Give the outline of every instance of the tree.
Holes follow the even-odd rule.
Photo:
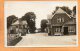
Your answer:
[[[41,20],[41,32],[45,32],[45,29],[47,26],[48,21],[46,19],[42,19],[44,20]]]
[[[76,14],[76,6],[74,6],[73,9],[74,14]]]
[[[58,10],[59,6],[58,5],[55,10],[53,10],[55,11],[51,13],[53,14]]]
[[[9,28],[13,22],[14,23],[17,19],[18,21],[18,17],[14,16],[16,15],[10,15],[12,16],[8,16],[7,19],[7,28]]]
[[[35,16],[34,12],[30,12],[26,13],[23,17],[22,15],[22,19],[27,21],[29,28],[30,33],[34,33],[36,29],[35,24],[36,14]]]
[[[58,9],[59,8],[60,8],[66,12],[67,12],[70,16],[72,11],[68,8],[70,7],[63,6],[61,7],[57,6],[55,10],[52,14],[54,14]]]
[[[69,7],[64,6],[60,8],[63,9],[65,11],[66,11],[70,16],[72,11],[69,9]]]

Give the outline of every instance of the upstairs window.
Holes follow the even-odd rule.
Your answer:
[[[58,23],[61,22],[61,18],[57,18],[57,21]]]
[[[57,23],[64,22],[64,18],[57,18]]]
[[[64,22],[64,18],[62,18],[61,21]]]

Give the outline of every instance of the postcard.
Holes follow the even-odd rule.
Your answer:
[[[80,6],[79,2],[80,2],[79,0],[0,0],[0,51],[80,51],[80,34],[79,30],[80,30],[79,24],[80,26],[79,20],[80,20],[79,18],[80,14],[79,16],[80,10],[79,12],[80,7],[79,4]]]
[[[56,1],[58,2],[50,1],[51,2],[45,1],[5,1],[4,4],[4,10],[5,26],[5,46],[8,47],[77,47],[78,45],[78,8],[77,1]]]

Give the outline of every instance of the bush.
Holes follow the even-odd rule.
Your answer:
[[[17,38],[11,41],[8,45],[9,46],[15,46],[22,38],[23,37],[18,37],[20,38]]]

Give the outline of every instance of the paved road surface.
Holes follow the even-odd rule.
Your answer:
[[[26,34],[26,36],[22,36],[23,39],[18,43],[17,44],[16,46],[21,47],[23,46],[24,47],[28,46],[29,47],[33,46],[32,47],[36,46],[34,47],[43,46],[43,47],[50,46],[73,46],[71,45],[75,46],[76,44],[76,36],[75,35],[67,36],[49,36],[45,33],[38,33],[34,34]]]

